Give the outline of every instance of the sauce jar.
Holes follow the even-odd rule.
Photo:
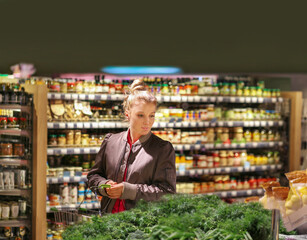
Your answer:
[[[252,137],[254,142],[259,142],[260,140],[260,134],[258,129],[255,129],[253,132]]]
[[[244,142],[243,133],[243,128],[241,127],[235,127],[234,130],[234,140],[239,143]]]
[[[23,117],[19,118],[19,125],[20,129],[26,129],[27,127],[27,119]]]
[[[75,93],[76,89],[75,88],[75,81],[73,80],[68,80],[67,85],[67,92],[70,93]]]
[[[48,141],[48,145],[55,146],[58,144],[57,141],[57,135],[53,134],[52,134],[50,135],[49,136]]]
[[[219,158],[220,156],[220,166],[221,166],[223,167],[228,165],[227,152],[228,151],[220,151]]]
[[[66,133],[66,144],[69,145],[73,145],[74,143],[74,130],[68,130]]]
[[[17,118],[15,117],[8,117],[7,120],[7,127],[12,128],[13,128],[17,127],[18,121],[17,123]]]
[[[61,79],[59,80],[60,84],[60,92],[65,93],[67,93],[67,84],[65,79]]]
[[[66,145],[66,138],[65,134],[59,134],[57,138],[57,141],[58,145],[63,146],[61,145]]]
[[[1,143],[0,145],[1,151],[1,155],[4,156],[12,156],[13,154],[13,147],[11,143]]]
[[[246,129],[244,132],[244,137],[246,142],[251,142],[252,138],[252,135],[249,129]]]
[[[0,128],[5,129],[7,128],[7,117],[2,117],[4,116],[0,117]]]
[[[82,139],[81,135],[81,131],[79,130],[75,130],[74,139],[74,144],[77,145],[81,145],[81,137]]]
[[[95,135],[91,135],[89,139],[89,145],[97,145],[97,136]]]
[[[14,154],[12,155],[23,157],[25,153],[25,148],[24,144],[20,143],[15,143],[14,146]]]
[[[82,134],[81,139],[81,143],[84,147],[85,146],[89,145],[89,134]]]
[[[263,141],[261,142],[265,141],[264,142],[267,141],[267,134],[265,129],[262,129],[260,133],[260,141]]]

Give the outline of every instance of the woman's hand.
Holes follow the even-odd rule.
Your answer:
[[[109,181],[106,183],[111,185],[111,188],[106,188],[106,192],[107,192],[109,198],[113,199],[117,199],[121,197],[123,190],[123,183],[116,184],[118,183],[111,181]]]

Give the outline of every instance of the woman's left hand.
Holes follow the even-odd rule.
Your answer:
[[[109,198],[113,199],[117,199],[121,197],[123,190],[123,183],[121,183],[117,184],[111,185],[111,188],[106,188],[107,193]]]

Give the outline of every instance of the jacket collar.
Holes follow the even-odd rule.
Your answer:
[[[143,135],[132,145],[139,145],[145,142],[151,137],[152,133],[151,130],[148,134],[144,135]],[[128,130],[124,132],[123,139],[126,143],[127,142],[127,138],[129,130],[128,128]]]

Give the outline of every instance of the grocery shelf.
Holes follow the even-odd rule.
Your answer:
[[[178,151],[185,150],[195,150],[218,149],[239,149],[260,148],[268,148],[284,146],[282,141],[273,141],[271,142],[254,142],[235,144],[237,143],[227,144],[216,144],[212,143],[202,144],[173,144],[174,149]],[[58,155],[63,154],[61,155],[70,154],[95,154],[99,152],[100,147],[85,147],[67,148],[63,147],[61,148],[48,148],[47,151],[47,155]]]
[[[16,129],[11,129],[7,128],[9,129],[0,129],[0,136],[1,134],[5,135],[9,135],[22,136],[29,137],[30,139],[31,135],[30,132],[26,130]]]
[[[220,191],[213,192],[207,193],[203,193],[206,195],[216,195],[222,198],[241,197],[245,197],[259,195],[257,196],[262,195],[264,194],[264,190],[259,188],[260,189],[254,189],[242,190],[238,190]]]
[[[216,144],[212,143],[202,144],[173,144],[175,150],[179,151],[184,150],[197,150],[216,149],[236,149],[247,148],[245,149],[254,148],[268,148],[280,146],[284,146],[282,141],[273,141],[271,142],[252,142],[236,144],[237,143],[225,144]]]
[[[75,147],[77,148],[47,148],[47,155],[51,155],[66,154],[95,154],[99,152],[100,147],[89,147],[79,148]]]
[[[0,190],[0,195],[5,196],[21,196],[28,195],[31,190],[32,189],[12,189],[8,190]]]
[[[188,122],[183,122],[181,121],[177,123],[175,119],[171,122],[155,122],[152,128],[181,128],[204,127],[217,127],[215,126],[222,127],[280,127],[284,125],[284,121],[280,120],[274,120],[240,121],[210,121]],[[48,129],[97,129],[124,128],[128,128],[128,123],[124,122],[114,121],[103,121],[99,122],[48,122],[47,125]]]
[[[87,181],[87,177],[86,175],[82,175],[82,176],[63,177],[47,177],[47,184],[54,184],[67,182],[68,183],[78,183],[82,181]]]
[[[0,165],[13,165],[13,166],[28,165],[29,163],[29,161],[27,160],[12,158],[0,158]]]
[[[100,208],[100,203],[96,202],[92,202],[94,203],[84,203],[80,205],[81,204],[71,204],[65,205],[51,206],[47,206],[46,211],[49,212],[53,212],[52,209],[53,208],[55,208],[60,211],[65,210],[75,210],[79,208],[90,209],[96,209]]]
[[[240,97],[218,96],[156,96],[159,102],[220,102],[243,103],[272,103],[281,102],[284,100],[280,97],[276,98],[272,97],[273,98],[265,97]],[[104,101],[102,100],[109,101],[120,101],[124,100],[124,95],[120,94],[88,94],[66,93],[48,93],[47,97],[50,99],[74,100],[93,100]]]
[[[20,105],[16,104],[0,104],[0,108],[3,109],[18,110],[20,110],[22,112],[31,113],[31,107],[29,106]]]
[[[261,165],[245,167],[244,166],[234,167],[223,167],[211,168],[199,169],[179,170],[176,172],[178,176],[192,176],[190,177],[197,176],[205,175],[224,174],[236,173],[251,172],[257,172],[273,170],[279,170],[282,168],[282,164],[278,164],[276,165]]]
[[[20,227],[25,226],[29,227],[31,226],[29,220],[25,219],[21,219],[17,218],[18,219],[0,220],[0,227]]]

